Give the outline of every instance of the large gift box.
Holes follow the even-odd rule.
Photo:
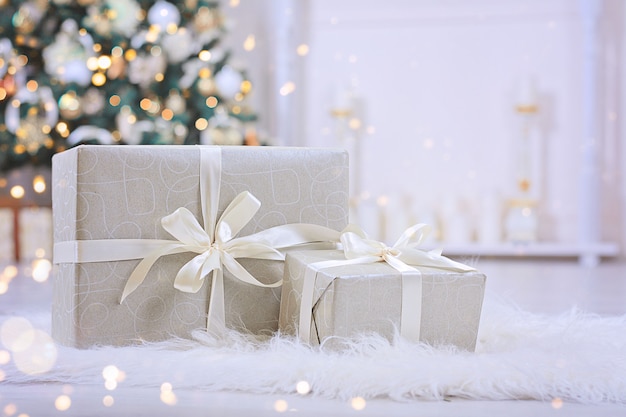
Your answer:
[[[473,352],[475,348],[485,286],[485,275],[471,268],[455,270],[418,266],[417,271],[408,269],[401,272],[386,262],[371,260],[347,261],[343,251],[337,250],[300,251],[287,254],[281,304],[280,329],[283,334],[296,335],[313,344],[323,343],[329,346],[341,346],[342,342],[366,334],[377,334],[392,340],[397,333],[414,342],[424,342],[434,345],[453,345]]]
[[[283,266],[278,249],[307,241],[322,241],[347,225],[348,205],[348,155],[342,150],[268,147],[162,146],[80,146],[53,156],[54,286],[52,335],[63,344],[80,347],[99,345],[122,345],[143,341],[158,341],[172,336],[188,338],[193,330],[207,327],[207,316],[214,316],[214,325],[260,334],[277,331]]]

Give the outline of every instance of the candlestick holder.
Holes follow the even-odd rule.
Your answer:
[[[507,209],[504,222],[505,239],[514,242],[531,242],[537,240],[538,229],[537,204],[538,186],[534,169],[535,165],[532,138],[537,125],[539,110],[537,95],[534,82],[530,77],[520,83],[519,95],[514,109],[518,123],[518,133],[515,139],[515,174],[516,190],[513,197],[507,203]]]

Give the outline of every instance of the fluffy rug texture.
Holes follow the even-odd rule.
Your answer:
[[[443,399],[453,397],[496,400],[523,399],[550,400],[555,398],[584,403],[626,403],[626,316],[608,317],[587,314],[575,310],[556,316],[530,314],[487,295],[485,302],[476,353],[470,353],[447,347],[435,347],[406,343],[399,339],[391,343],[379,337],[372,336],[346,343],[343,351],[307,347],[294,339],[279,336],[260,340],[232,333],[226,340],[216,341],[201,332],[195,333],[195,340],[177,340],[135,347],[80,350],[56,346],[56,362],[49,371],[33,375],[20,371],[12,359],[0,367],[5,377],[1,384],[55,382],[74,384],[103,384],[103,367],[113,364],[126,374],[120,385],[148,387],[158,387],[167,380],[176,389],[243,391],[253,393],[295,393],[298,382],[306,381],[310,387],[309,395],[340,399],[384,397],[402,401]],[[49,318],[43,314],[28,318],[34,326],[47,331]]]

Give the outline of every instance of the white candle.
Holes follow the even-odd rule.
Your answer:
[[[378,217],[378,233],[377,240],[385,242],[387,238],[387,229],[388,217],[387,212],[389,199],[386,195],[382,195],[378,197],[377,202],[379,216]]]
[[[536,107],[538,103],[537,94],[534,78],[530,77],[525,77],[520,81],[518,90],[517,95],[517,99],[516,105],[519,107]]]
[[[14,251],[14,232],[13,228],[14,222],[14,214],[12,209],[8,208],[0,208],[0,262],[10,262],[14,261],[15,254]]]

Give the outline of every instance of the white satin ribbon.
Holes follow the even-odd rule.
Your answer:
[[[463,272],[475,271],[476,269],[442,256],[440,250],[426,252],[418,248],[430,231],[430,227],[425,224],[416,224],[405,231],[392,247],[388,247],[384,243],[368,239],[364,232],[359,230],[343,232],[340,238],[346,260],[337,260],[321,261],[308,265],[305,272],[299,316],[298,333],[301,340],[309,344],[312,321],[312,312],[315,302],[314,296],[318,272],[324,269],[341,266],[385,262],[401,273],[402,289],[400,328],[400,334],[407,339],[415,342],[419,341],[420,336],[422,300],[422,277],[419,267],[426,267],[452,271]]]
[[[246,258],[284,260],[284,254],[281,250],[306,243],[339,241],[340,232],[322,226],[307,224],[291,224],[273,227],[248,236],[235,237],[254,216],[260,207],[260,201],[249,192],[242,192],[228,206],[217,221],[221,176],[221,149],[217,147],[197,147],[200,151],[200,197],[203,216],[203,227],[188,209],[181,207],[173,213],[162,218],[161,222],[164,229],[173,236],[176,240],[146,239],[111,239],[58,242],[54,247],[54,263],[103,262],[142,259],[131,274],[123,291],[120,303],[143,282],[154,263],[162,256],[187,252],[198,253],[195,257],[180,268],[174,282],[174,287],[184,292],[197,292],[202,286],[204,277],[212,272],[212,283],[208,309],[207,331],[220,336],[225,328],[223,267],[241,281],[261,287],[279,287],[283,280],[270,284],[262,283],[252,276],[235,258]]]

